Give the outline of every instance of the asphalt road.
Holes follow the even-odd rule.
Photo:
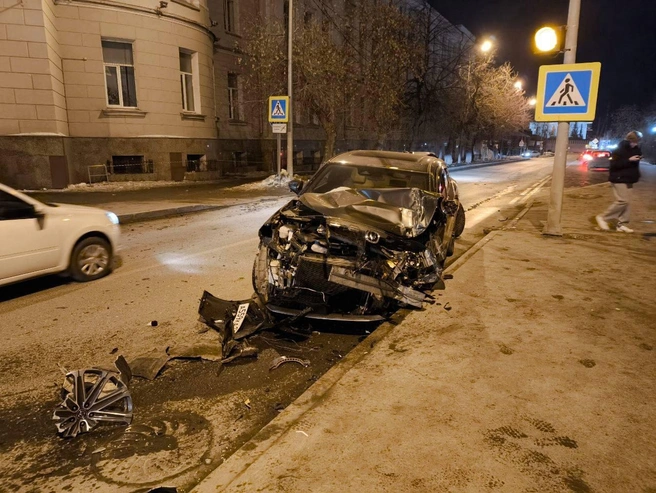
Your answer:
[[[209,212],[124,226],[120,266],[111,276],[90,284],[73,284],[54,276],[0,289],[0,366],[3,378],[0,384],[0,454],[0,473],[13,491],[28,490],[30,485],[57,492],[69,487],[74,491],[130,491],[163,481],[170,476],[179,484],[192,485],[264,425],[364,337],[367,331],[334,327],[314,327],[311,336],[300,338],[282,335],[263,335],[256,343],[260,351],[259,359],[222,367],[219,363],[179,361],[171,363],[159,378],[151,382],[135,380],[132,389],[135,401],[135,421],[151,430],[131,439],[130,467],[124,465],[125,437],[114,429],[97,431],[68,442],[57,438],[50,417],[63,379],[62,370],[97,366],[111,368],[117,353],[129,359],[146,352],[188,343],[219,343],[213,331],[198,334],[197,309],[203,289],[226,299],[247,299],[252,293],[250,273],[257,242],[257,229],[288,197]],[[467,212],[467,229],[457,244],[456,258],[481,238],[487,230],[497,228],[521,210],[538,188],[548,184],[552,161],[545,157],[519,163],[455,171]],[[272,358],[279,355],[311,355],[311,368],[284,366],[274,372],[267,371]],[[569,165],[567,174],[568,186],[605,181],[605,173],[589,174]],[[155,446],[158,427],[167,429],[175,444]],[[175,457],[162,451],[171,445]],[[137,476],[133,467],[144,469]],[[140,460],[150,460],[148,469]]]

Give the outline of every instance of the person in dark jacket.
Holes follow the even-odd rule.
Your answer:
[[[634,184],[640,180],[639,162],[642,156],[639,144],[642,134],[637,131],[631,131],[626,135],[625,140],[621,141],[611,156],[609,177],[616,201],[602,214],[596,215],[596,220],[600,228],[605,231],[610,230],[608,220],[617,220],[616,230],[625,233],[630,233],[634,231],[625,225],[629,222],[631,190]]]

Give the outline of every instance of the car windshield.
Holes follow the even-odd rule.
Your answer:
[[[316,173],[302,193],[325,193],[340,187],[345,187],[354,189],[389,188],[418,188],[424,190],[429,190],[429,181],[427,173],[389,168],[343,164],[327,164]]]

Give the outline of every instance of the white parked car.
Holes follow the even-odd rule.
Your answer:
[[[45,204],[0,183],[0,286],[35,277],[55,273],[64,273],[81,282],[95,280],[108,274],[112,270],[113,256],[117,248],[120,231],[118,218],[114,213],[90,207],[60,204]]]
[[[526,157],[530,158],[535,157],[540,157],[540,152],[536,150],[530,150],[525,152],[524,151],[523,156]]]

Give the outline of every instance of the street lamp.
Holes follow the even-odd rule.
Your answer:
[[[569,134],[569,122],[559,121],[556,139],[554,163],[553,167],[547,221],[543,234],[557,236],[562,236],[561,219]],[[564,46],[562,50],[558,35],[555,28],[539,29],[535,36],[535,45],[537,49],[544,53],[550,48],[552,53],[557,50],[564,53],[563,64],[575,64],[576,56],[581,4],[581,0],[569,0],[567,25],[560,28],[560,41],[563,37],[561,34],[565,33]]]
[[[528,101],[528,104],[531,106],[535,106],[537,101],[535,97],[531,97]]]
[[[294,106],[292,102],[292,49],[293,27],[293,0],[289,0],[288,5],[288,68],[287,72],[288,78],[288,96],[289,98],[287,111],[288,111],[287,149],[287,170],[289,178],[293,178],[294,174],[293,168],[294,162],[294,149],[293,126],[293,117],[292,110]]]
[[[517,89],[519,91],[523,90],[522,89],[522,84],[521,80],[517,80],[514,84],[515,89]]]
[[[480,50],[484,53],[487,53],[491,51],[493,47],[493,45],[492,41],[488,39],[489,40],[485,40],[480,46]]]

